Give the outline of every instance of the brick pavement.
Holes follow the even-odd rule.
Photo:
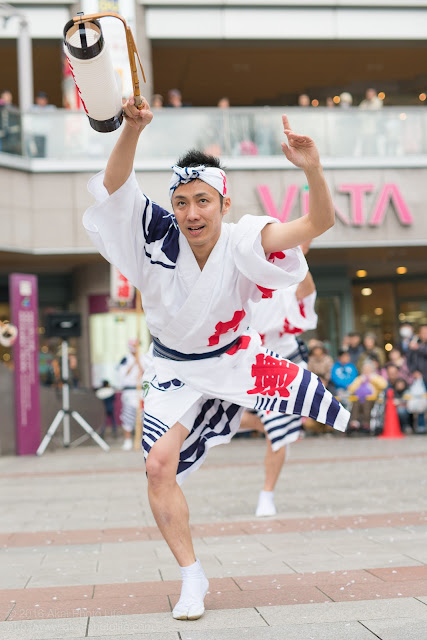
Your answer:
[[[204,466],[183,485],[190,505],[196,551],[210,580],[206,615],[197,622],[173,621],[170,612],[179,595],[179,574],[175,562],[158,533],[149,510],[141,454],[114,449],[107,455],[94,446],[48,452],[41,458],[0,458],[0,638],[25,640],[87,637],[142,640],[282,639],[427,640],[427,501],[425,465],[427,438],[413,436],[401,441],[328,437],[307,439],[297,443],[277,489],[278,517],[259,520],[252,516],[262,478],[263,441],[239,440],[213,450]]]

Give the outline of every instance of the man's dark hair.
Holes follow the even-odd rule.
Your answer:
[[[181,167],[196,167],[200,165],[204,165],[210,167],[214,167],[223,170],[225,170],[221,164],[219,158],[215,156],[207,154],[199,150],[195,149],[191,149],[178,159],[176,164]]]
[[[202,165],[209,167],[217,168],[225,171],[218,157],[208,154],[196,149],[191,149],[178,159],[176,164],[180,167],[196,167]],[[219,194],[221,206],[221,212],[222,210],[224,197],[220,194]]]
[[[348,349],[340,349],[338,352],[338,357],[340,357],[345,354],[350,355]]]

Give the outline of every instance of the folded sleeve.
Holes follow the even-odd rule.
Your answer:
[[[158,263],[167,266],[175,264],[178,253],[178,231],[173,215],[157,205],[141,192],[134,171],[120,188],[110,196],[103,183],[104,172],[100,172],[89,181],[88,190],[95,199],[95,204],[88,208],[83,215],[83,224],[90,238],[103,257],[118,268],[121,273],[137,288],[141,288],[143,264],[148,263]]]
[[[295,296],[288,308],[287,317],[289,324],[299,328],[303,332],[315,329],[317,328],[318,317],[315,311],[316,292],[314,292],[299,301]]]
[[[261,243],[261,231],[267,224],[278,223],[273,217],[246,215],[235,225],[232,236],[232,246],[235,263],[240,272],[260,288],[272,290],[287,288],[302,281],[308,272],[308,267],[304,255],[299,247],[281,252],[276,252],[266,256]]]

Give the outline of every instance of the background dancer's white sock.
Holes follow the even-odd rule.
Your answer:
[[[195,563],[186,567],[180,567],[181,575],[183,580],[182,585],[180,598],[173,610],[173,618],[183,620],[195,620],[201,617],[204,612],[204,599],[209,587],[209,583],[198,558]]]
[[[259,517],[263,517],[276,515],[277,511],[274,502],[274,491],[266,491],[262,490],[259,495],[258,503],[255,516]]]

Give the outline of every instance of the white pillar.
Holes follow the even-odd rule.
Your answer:
[[[27,20],[24,16],[19,16],[19,32],[17,42],[18,82],[19,96],[19,107],[22,112],[28,111],[31,107],[34,101],[33,94],[33,72],[32,41]]]

